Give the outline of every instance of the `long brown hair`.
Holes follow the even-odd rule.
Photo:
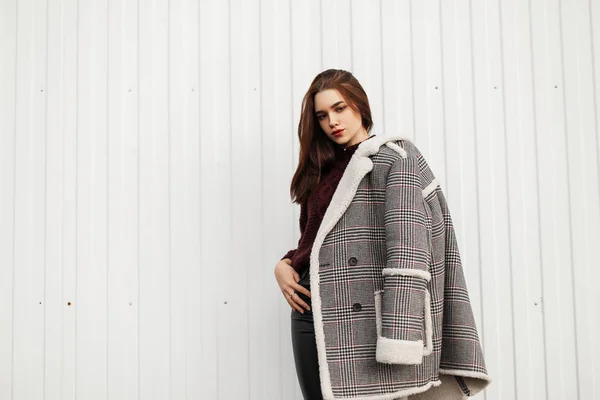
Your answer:
[[[303,99],[301,109],[301,115],[298,127],[298,134],[300,145],[299,163],[290,186],[290,194],[294,203],[301,204],[307,200],[310,194],[320,181],[322,168],[335,158],[335,144],[323,131],[315,114],[314,107],[314,98],[317,93],[329,89],[336,89],[352,109],[361,115],[362,125],[369,133],[373,125],[369,103],[367,95],[360,83],[350,72],[343,70],[329,69],[320,73],[315,77]]]

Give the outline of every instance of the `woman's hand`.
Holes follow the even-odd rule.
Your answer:
[[[311,296],[310,291],[297,283],[300,278],[298,273],[294,269],[288,261],[290,259],[285,259],[278,262],[275,267],[274,273],[278,284],[285,298],[292,308],[304,314],[304,311],[301,306],[310,311],[310,306],[300,298],[296,292],[300,292],[306,295],[310,298]]]

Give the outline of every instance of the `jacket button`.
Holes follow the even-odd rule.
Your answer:
[[[362,310],[362,305],[359,303],[354,303],[353,308],[354,311],[358,311],[357,312]]]
[[[352,266],[358,265],[357,264],[357,259],[355,257],[351,257],[349,260],[349,264]]]

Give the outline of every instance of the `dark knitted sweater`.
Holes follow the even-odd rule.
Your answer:
[[[336,144],[335,151],[335,159],[323,168],[322,176],[320,182],[310,195],[307,201],[301,205],[300,218],[300,229],[301,235],[299,240],[297,249],[289,250],[281,259],[290,258],[292,261],[292,266],[296,271],[301,272],[310,265],[310,255],[313,243],[325,213],[347,165],[360,143],[345,148]],[[375,136],[371,134],[367,140]]]

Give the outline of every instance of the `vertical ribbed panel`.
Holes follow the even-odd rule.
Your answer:
[[[292,1],[267,0],[116,2],[34,2],[3,0],[0,15],[0,399],[300,399],[290,340],[290,309],[279,290],[273,274],[274,265],[298,240],[298,207],[290,204],[289,187],[298,159],[297,127],[302,98],[314,76],[326,68],[350,69],[368,92],[377,135],[411,137],[427,158],[446,194],[457,233],[472,304],[493,383],[478,399],[495,400],[518,399],[599,399],[600,347],[595,337],[600,329],[600,264],[595,253],[600,245],[600,4],[597,0],[413,1],[378,0]]]

